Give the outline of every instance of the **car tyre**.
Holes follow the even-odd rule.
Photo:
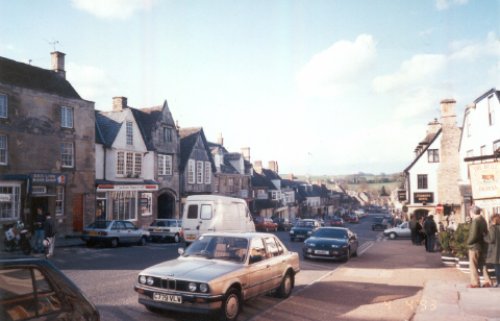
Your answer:
[[[397,234],[393,232],[389,234],[389,238],[393,240],[397,238]]]
[[[350,247],[347,249],[347,253],[344,261],[347,262],[348,262],[351,256],[351,252]]]
[[[241,310],[241,301],[240,294],[238,290],[234,288],[230,288],[225,295],[222,303],[221,312],[221,320],[226,321],[235,321],[237,318]]]
[[[288,298],[291,294],[292,290],[294,286],[294,281],[292,276],[291,273],[286,273],[286,274],[282,280],[277,292],[277,296],[284,299]]]
[[[146,236],[142,236],[138,243],[141,247],[142,246],[146,245],[147,241],[147,237]]]
[[[110,240],[110,246],[114,248],[118,246],[119,242],[117,238],[114,238]]]
[[[93,247],[95,244],[96,243],[92,240],[87,240],[89,241],[85,241],[87,242],[85,243],[87,247]]]

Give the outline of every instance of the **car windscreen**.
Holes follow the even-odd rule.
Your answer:
[[[95,221],[95,222],[91,224],[88,226],[89,228],[106,229],[111,223],[111,221]]]
[[[343,239],[347,238],[347,234],[345,230],[336,229],[332,229],[328,228],[329,229],[320,229],[316,230],[313,234],[314,237],[328,238]]]
[[[203,235],[189,246],[186,250],[183,256],[198,256],[205,257],[209,259],[219,259],[240,262],[245,262],[248,249],[248,240],[245,238],[222,236],[207,236]]]
[[[296,227],[314,227],[314,222],[310,221],[300,221],[295,224]]]

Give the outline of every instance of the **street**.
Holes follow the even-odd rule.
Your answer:
[[[149,243],[145,246],[124,246],[115,248],[75,246],[58,248],[53,261],[69,278],[75,282],[97,307],[101,315],[101,319],[106,321],[131,320],[210,320],[204,316],[169,312],[161,314],[155,314],[148,311],[137,302],[137,294],[133,288],[138,273],[143,269],[159,262],[172,259],[178,256],[177,250],[183,243],[178,244],[170,243]],[[339,262],[309,260],[305,261],[301,258],[301,271],[297,276],[293,295],[298,293],[314,282],[318,282],[338,267],[345,263]],[[238,320],[249,320],[282,301],[272,296],[263,296],[247,301]],[[371,221],[369,217],[361,220],[359,224],[345,224],[357,234],[360,246],[358,252],[361,256],[382,233],[370,231]],[[288,232],[275,232],[290,250],[299,252],[301,256],[302,242],[290,242]]]

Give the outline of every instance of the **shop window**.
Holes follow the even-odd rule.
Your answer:
[[[125,192],[117,192],[111,193],[112,201],[112,211],[113,219],[118,220],[136,220],[136,210],[137,196],[137,192],[132,192],[129,191]]]
[[[3,183],[0,187],[0,221],[4,220],[6,221],[19,219],[20,215],[20,184],[7,184]]]

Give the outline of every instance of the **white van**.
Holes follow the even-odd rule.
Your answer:
[[[197,239],[199,235],[208,232],[255,232],[255,226],[252,217],[245,201],[241,199],[216,195],[195,195],[188,196],[184,205],[182,221],[185,243],[190,243]]]

